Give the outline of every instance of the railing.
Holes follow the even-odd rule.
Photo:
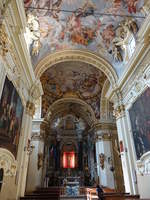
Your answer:
[[[96,192],[96,188],[90,188],[84,187],[80,187],[79,195],[83,195],[86,196],[87,200],[92,200],[92,198],[97,199],[98,199],[97,193]],[[65,195],[66,193],[66,187],[60,187],[60,195]]]

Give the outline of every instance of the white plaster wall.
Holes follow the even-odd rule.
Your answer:
[[[106,162],[105,168],[106,166],[107,180],[107,185],[108,187],[113,189],[115,188],[114,177],[113,173],[110,169],[111,165],[108,163],[108,159],[110,156],[113,160],[112,155],[111,151],[112,153],[111,142],[109,141],[105,141],[103,142],[104,148],[104,150],[106,158],[105,164]]]
[[[30,156],[28,172],[27,179],[27,185],[26,190],[27,192],[32,191],[36,189],[36,187],[41,187],[42,181],[42,166],[38,171],[38,153],[43,153],[43,141],[40,141],[36,140],[38,141],[33,141],[32,144],[35,148],[34,147],[33,151]]]
[[[138,188],[140,196],[140,198],[145,199],[150,199],[150,174],[146,175],[142,175],[144,176],[138,175],[137,174]]]
[[[110,171],[110,165],[108,163],[108,157],[112,156],[111,153],[111,142],[109,141],[101,141],[103,140],[96,142],[96,151],[97,163],[97,167],[98,175],[100,180],[100,184],[107,187],[114,189],[115,188],[114,177],[113,172]],[[104,169],[101,169],[100,165],[99,156],[100,153],[104,153],[106,160],[105,158],[105,162],[104,165],[105,165]]]
[[[124,182],[125,186],[125,191],[129,193],[132,193],[132,182],[129,172],[130,172],[128,159],[127,154],[125,151],[122,153],[121,154],[121,158],[123,173]],[[126,146],[125,137],[124,139],[127,130],[128,130],[126,126],[125,128],[124,120],[124,116],[120,117],[119,120],[118,118],[116,122],[117,124],[117,129],[119,141],[123,141],[124,148],[126,148]]]

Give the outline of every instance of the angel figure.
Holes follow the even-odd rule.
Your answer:
[[[119,46],[118,46],[114,44],[113,43],[112,54],[113,56],[115,61],[120,62],[124,61],[123,60],[123,58],[120,51]]]
[[[59,21],[59,17],[58,14],[60,11],[63,1],[64,0],[58,0],[54,3],[52,3],[52,16],[58,21]]]
[[[41,48],[40,37],[41,33],[40,35],[40,27],[39,22],[37,16],[35,16],[31,13],[29,13],[27,17],[28,28],[30,32],[30,37],[32,45],[32,55],[38,55],[40,48]]]
[[[128,19],[127,17],[125,21],[124,24],[125,22],[125,27],[128,27],[130,31],[134,34],[136,34],[138,30],[138,27],[134,19],[130,17],[128,17]]]

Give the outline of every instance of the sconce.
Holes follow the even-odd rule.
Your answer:
[[[110,166],[110,171],[114,172],[115,168],[114,170],[113,164],[113,160],[111,156],[109,157],[108,158],[108,163]]]
[[[24,148],[25,149],[23,150],[28,152],[26,153],[30,155],[35,147],[34,145],[31,145],[31,140],[29,138],[27,144]]]

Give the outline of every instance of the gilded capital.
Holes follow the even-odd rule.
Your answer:
[[[106,141],[111,141],[112,139],[112,135],[109,133],[103,133],[101,134],[97,134],[96,136],[96,140],[97,142],[101,140]]]
[[[116,108],[114,109],[113,114],[116,118],[117,119],[123,116],[125,110],[125,106],[122,104],[120,105]]]
[[[35,112],[35,106],[33,102],[27,101],[26,106],[26,113],[31,116],[33,117],[33,116]]]

